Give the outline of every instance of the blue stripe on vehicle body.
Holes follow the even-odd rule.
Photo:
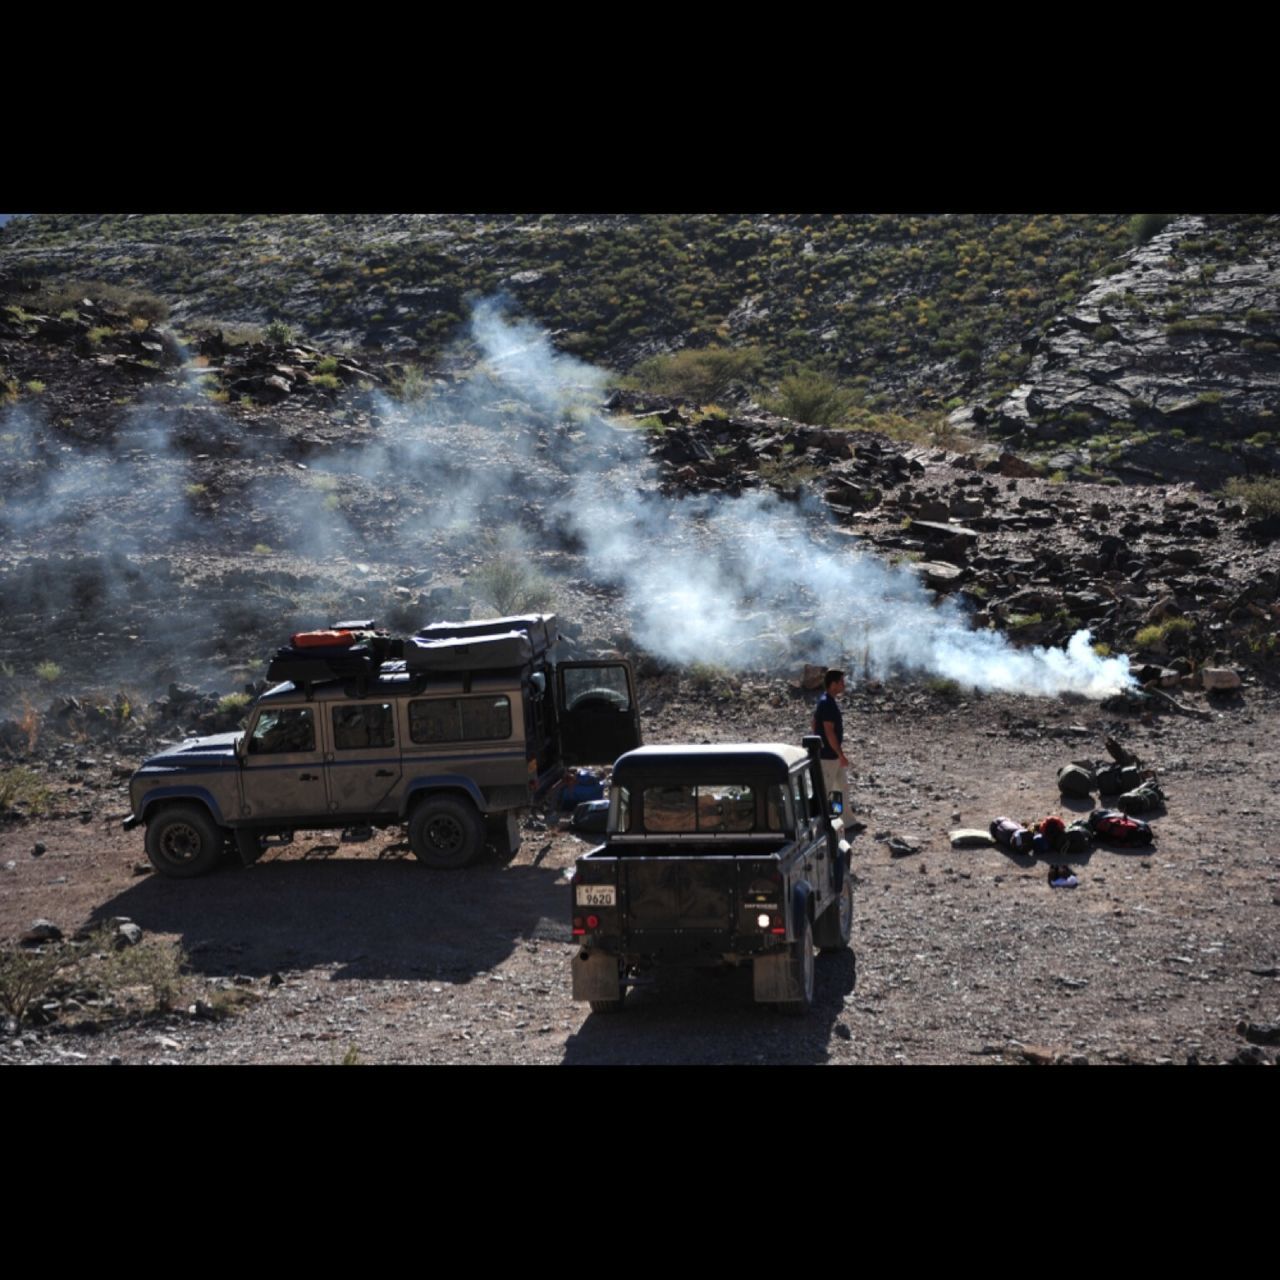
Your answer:
[[[139,774],[152,775],[169,773],[174,774],[181,774],[194,772],[231,771],[239,767],[234,763],[212,758],[202,760],[184,760],[180,763],[145,764],[138,769]]]
[[[406,788],[400,811],[402,815],[406,813],[413,796],[421,792],[430,790],[457,789],[465,791],[481,812],[486,812],[487,808],[482,792],[472,779],[463,775],[443,774],[414,778]]]
[[[164,799],[181,798],[198,799],[209,808],[216,822],[222,825],[223,819],[219,805],[211,793],[204,788],[192,786],[175,786],[173,787],[159,788],[148,793],[142,816],[145,820],[146,815],[154,806],[156,801]]]
[[[472,750],[444,755],[431,753],[411,754],[406,753],[403,757],[406,763],[412,761],[418,763],[445,762],[452,760],[525,758],[525,752],[522,748],[499,750]]]

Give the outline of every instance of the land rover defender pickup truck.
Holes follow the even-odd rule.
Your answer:
[[[814,948],[836,952],[850,945],[853,906],[850,847],[823,794],[819,738],[805,738],[805,747],[765,744],[643,747],[621,756],[612,772],[606,843],[577,858],[572,879],[572,931],[578,949],[572,960],[573,997],[600,1013],[620,1011],[630,980],[653,965],[752,965],[755,1000],[803,1014],[813,1004],[815,976]]]
[[[573,763],[606,763],[640,743],[639,713],[630,665],[622,661],[557,661],[558,630],[551,614],[428,626],[396,645],[404,657],[384,662],[364,644],[311,660],[304,650],[280,651],[270,672],[289,676],[263,694],[249,712],[246,731],[189,740],[147,759],[130,781],[131,813],[125,829],[146,823],[146,849],[153,866],[164,875],[190,878],[211,870],[225,849],[250,865],[271,839],[291,839],[294,830],[407,826],[410,848],[431,868],[459,868],[475,860],[487,843],[508,856],[519,848],[517,813]]]

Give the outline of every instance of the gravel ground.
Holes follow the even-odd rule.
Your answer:
[[[113,917],[132,918],[148,942],[177,941],[188,956],[184,995],[171,1015],[67,1007],[47,1026],[10,1029],[0,1042],[2,1063],[740,1063],[1224,1062],[1241,1053],[1271,1062],[1280,1049],[1248,1047],[1236,1024],[1280,1021],[1276,912],[1280,902],[1280,858],[1269,841],[1267,819],[1280,757],[1274,697],[1251,689],[1207,718],[1117,718],[1094,703],[995,696],[956,702],[923,690],[861,688],[847,696],[857,812],[868,828],[855,839],[855,955],[820,958],[816,1008],[799,1022],[752,1005],[749,971],[666,972],[632,992],[623,1015],[597,1016],[570,999],[567,868],[588,843],[528,817],[521,852],[509,863],[444,874],[419,867],[396,831],[348,845],[336,833],[307,833],[250,869],[228,869],[189,883],[145,874],[141,835],[119,830],[123,782],[107,779],[68,798],[67,816],[7,827],[0,835],[0,936],[15,937],[41,917],[65,931]],[[1153,848],[1098,850],[1075,858],[1079,889],[1051,890],[1043,863],[989,849],[952,850],[945,832],[1005,813],[1025,819],[1064,809],[1053,784],[1058,765],[1074,757],[1101,756],[1108,731],[1158,769],[1169,798]],[[798,740],[808,720],[807,700],[782,682],[746,684],[722,699],[669,679],[652,682],[645,711],[648,741]],[[891,857],[884,833],[918,842],[918,854]]]

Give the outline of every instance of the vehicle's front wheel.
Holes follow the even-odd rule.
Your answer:
[[[808,1013],[813,1003],[815,988],[815,966],[813,932],[812,925],[806,913],[803,919],[800,935],[791,945],[790,953],[791,987],[799,993],[798,998],[779,1004],[780,1011],[790,1015],[802,1016]]]
[[[825,953],[837,952],[848,947],[851,936],[853,912],[852,879],[851,872],[845,870],[842,886],[835,901],[830,904],[816,922],[814,937],[819,948]]]
[[[459,869],[474,861],[483,847],[485,832],[483,818],[468,801],[446,796],[425,798],[415,809],[409,823],[408,832],[410,846],[415,856],[427,866],[437,869]]]
[[[224,845],[224,835],[205,809],[195,804],[177,804],[166,807],[147,820],[145,844],[148,857],[155,869],[162,874],[175,878],[190,878],[204,874],[212,869],[218,860]]]

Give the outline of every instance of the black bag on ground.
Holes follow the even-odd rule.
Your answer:
[[[1075,762],[1060,769],[1057,776],[1058,787],[1061,794],[1089,798],[1097,786],[1093,771]]]
[[[1071,853],[1087,852],[1092,846],[1094,841],[1093,834],[1085,820],[1079,820],[1070,824],[1066,829],[1064,851]]]
[[[1101,795],[1116,795],[1137,787],[1143,782],[1142,771],[1137,765],[1111,765],[1098,770],[1096,774],[1097,787]]]
[[[1153,843],[1154,831],[1145,821],[1128,816],[1116,810],[1099,809],[1089,815],[1088,824],[1098,841],[1122,845],[1143,845]]]
[[[582,802],[575,807],[570,827],[576,832],[603,833],[606,829],[610,801],[607,799]]]
[[[1149,781],[1134,790],[1121,795],[1116,801],[1116,806],[1128,815],[1153,812],[1163,806],[1165,798],[1161,788],[1153,781]]]

